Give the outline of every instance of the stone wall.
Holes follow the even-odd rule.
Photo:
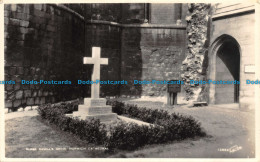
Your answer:
[[[168,24],[172,24],[176,23],[177,20],[181,20],[182,11],[181,10],[181,5],[183,4],[176,4],[170,3],[172,4],[151,4],[151,23],[161,24],[159,23]],[[170,15],[172,16],[169,16]]]
[[[122,4],[116,3],[110,3],[112,4],[106,3],[107,4],[101,3],[93,3],[89,4],[85,4],[85,19],[88,20],[101,20],[105,21],[120,22],[121,20],[121,10]]]
[[[24,5],[5,5],[5,80],[12,80],[17,83],[13,85],[5,85],[5,107],[16,109],[16,108],[28,106],[86,97],[90,97],[90,85],[78,85],[76,80],[90,80],[93,65],[83,65],[83,56],[92,57],[91,47],[96,46],[101,47],[101,57],[109,59],[109,65],[101,65],[101,80],[123,80],[128,81],[128,85],[101,85],[101,90],[100,97],[115,96],[166,96],[166,85],[132,85],[133,79],[142,80],[176,80],[180,79],[180,71],[181,63],[185,56],[185,41],[186,29],[185,25],[177,25],[128,24],[126,23],[142,23],[145,17],[144,4],[92,4],[88,5],[76,4],[65,5],[43,4],[28,4]],[[21,80],[51,80],[72,81],[71,85],[27,85],[21,84]],[[129,9],[129,13],[120,11],[125,7]],[[115,22],[122,22],[126,24],[121,24]],[[85,9],[85,19],[83,14]]]
[[[124,3],[126,4],[122,4],[122,17],[120,22],[123,23],[128,23],[126,24],[133,23],[143,23],[145,18],[146,6],[144,3]]]
[[[95,3],[91,4],[86,4],[85,7],[85,14],[86,20],[100,20],[105,21],[122,23],[126,24],[133,23],[143,23],[143,22],[145,18],[145,4],[143,3],[105,3],[107,4],[99,3]]]
[[[123,85],[101,85],[101,97],[112,96],[133,96],[137,97],[144,96],[166,96],[166,85],[133,85],[134,80],[180,80],[180,74],[181,62],[183,61],[185,53],[185,38],[186,30],[185,26],[169,25],[171,26],[157,25],[149,25],[145,27],[141,25],[131,25],[113,24],[107,21],[95,20],[87,21],[86,30],[86,55],[90,57],[91,55],[91,47],[96,46],[101,47],[101,57],[105,58],[109,58],[109,64],[101,66],[101,80],[125,80],[129,84]],[[88,69],[92,69],[92,65],[87,65]]]
[[[100,78],[102,80],[114,80],[112,81],[120,80],[120,74],[121,48],[120,44],[121,40],[121,30],[120,26],[112,25],[107,22],[95,21],[97,22],[94,21],[86,23],[86,32],[85,36],[86,44],[86,56],[91,57],[92,53],[91,48],[94,46],[101,47],[101,57],[104,58],[108,58],[109,62],[108,61],[108,65],[101,65],[101,69]],[[100,93],[101,97],[110,96],[115,96],[119,95],[119,85],[107,85],[103,84],[99,85],[101,86]],[[94,65],[86,65],[84,66],[89,67],[91,73],[93,66]],[[90,94],[90,90],[88,93]]]
[[[121,72],[121,80],[127,80],[128,84],[121,88],[121,95],[128,96],[154,96],[158,97],[162,96],[166,96],[166,89],[167,85],[163,84],[162,85],[156,84],[138,84],[134,85],[132,80],[145,80],[149,81],[154,80],[177,80],[181,79],[180,76],[181,63],[185,56],[185,40],[186,30],[185,26],[163,26],[159,27],[150,25],[150,27],[135,28],[127,27],[122,29],[122,57],[121,61],[122,65]]]
[[[70,100],[79,97],[84,97],[86,89],[76,85],[26,85],[21,84],[21,80],[68,80],[72,81],[72,84],[75,84],[77,79],[84,79],[87,75],[82,64],[82,58],[84,54],[84,21],[77,16],[54,5],[42,4],[20,4],[7,5],[4,6],[5,42],[5,80],[11,80],[15,81],[15,85],[5,85],[5,107],[12,108],[16,108],[20,106],[33,105],[55,102],[63,100]]]

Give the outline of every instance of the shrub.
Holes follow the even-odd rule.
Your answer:
[[[147,130],[149,129],[148,126],[138,126],[137,124],[131,123],[122,123],[123,122],[120,123],[114,127],[110,128],[110,135],[107,141],[106,142],[106,147],[112,150],[115,148],[126,150],[133,150],[139,147],[143,146],[148,143],[147,142],[148,137]]]
[[[101,144],[105,142],[107,137],[106,136],[107,132],[105,128],[105,125],[100,123],[101,122],[97,119],[87,120],[81,120],[76,118],[72,118],[65,116],[65,114],[74,110],[78,103],[64,102],[63,103],[57,104],[50,104],[42,105],[38,107],[38,112],[39,114],[42,118],[47,120],[48,122],[56,124],[61,130],[67,131],[73,134],[76,134],[79,138],[91,143]]]
[[[148,122],[153,123],[153,125],[148,126],[144,125],[140,126],[133,123],[126,123],[120,122],[115,125],[110,126],[109,131],[98,119],[84,120],[79,120],[81,119],[67,117],[65,114],[73,111],[76,109],[78,102],[64,102],[56,104],[48,104],[39,106],[38,112],[41,117],[49,122],[57,125],[61,130],[69,132],[76,135],[81,139],[91,143],[99,144],[103,144],[112,151],[116,148],[126,150],[133,150],[147,144],[154,144],[163,143],[176,140],[182,140],[186,138],[192,138],[196,136],[205,136],[206,134],[202,130],[198,122],[190,116],[188,117],[177,114],[170,114],[166,111],[162,110],[153,110],[145,108],[139,108],[135,105],[125,105],[124,103],[115,101],[116,102],[107,102],[112,105],[112,110],[117,113],[130,116]]]
[[[121,115],[122,114],[135,118],[136,118],[146,122],[158,125],[164,128],[166,130],[163,132],[168,132],[167,136],[168,140],[179,140],[187,138],[191,138],[197,136],[205,136],[206,134],[201,128],[200,123],[197,121],[191,116],[185,116],[178,114],[174,113],[170,114],[167,112],[168,111],[155,109],[155,110],[144,108],[139,108],[135,105],[124,104],[124,103],[116,101],[111,101],[107,103],[112,105],[112,109],[116,114],[119,109]],[[160,140],[164,141],[165,136]],[[117,108],[113,108],[116,104]]]
[[[117,113],[118,115],[125,114],[124,110],[125,111],[126,110],[122,107],[125,105],[121,102],[109,102],[109,101],[106,103],[112,105],[112,111]]]

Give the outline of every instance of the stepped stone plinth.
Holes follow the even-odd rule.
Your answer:
[[[79,105],[78,110],[77,112],[73,112],[73,114],[67,114],[67,116],[73,117],[77,117],[84,120],[86,119],[90,119],[95,118],[100,119],[101,122],[109,122],[114,120],[117,118],[117,114],[113,113],[112,112],[112,106],[106,105],[106,99],[102,98],[98,98],[100,97],[100,83],[96,83],[96,80],[100,80],[100,71],[101,65],[108,65],[108,59],[106,58],[101,58],[101,53],[100,55],[101,50],[100,47],[92,47],[92,57],[84,57],[83,59],[83,63],[86,64],[92,64],[94,65],[92,74],[91,79],[95,83],[91,85],[91,98],[85,98],[84,101],[84,105]]]
[[[84,105],[79,105],[78,110],[78,111],[72,113],[74,114],[68,114],[68,116],[74,117],[78,117],[79,119],[86,120],[95,118],[100,120],[102,122],[110,122],[116,120],[117,116],[117,114],[116,113],[112,113],[112,106],[108,105],[106,105],[106,99],[102,98],[85,98],[84,101]]]

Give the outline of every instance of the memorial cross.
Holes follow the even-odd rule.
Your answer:
[[[92,57],[84,57],[83,59],[83,63],[86,64],[92,64],[94,65],[92,74],[91,79],[94,83],[91,86],[91,98],[99,98],[100,90],[100,85],[99,83],[95,84],[96,80],[100,80],[100,65],[108,65],[108,58],[101,58],[100,54],[101,52],[100,47],[92,47]]]

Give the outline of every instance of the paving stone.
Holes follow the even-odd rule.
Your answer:
[[[18,99],[22,99],[23,97],[23,92],[24,91],[20,90],[16,92],[15,98]]]
[[[18,107],[17,112],[23,112],[25,110],[23,108],[19,108]]]
[[[20,26],[24,27],[28,27],[29,25],[29,21],[25,21],[24,20],[20,21]]]
[[[24,111],[28,111],[32,110],[31,106],[28,106],[24,108]]]
[[[21,100],[16,99],[13,103],[13,107],[19,107],[21,104]]]
[[[38,90],[38,95],[40,98],[43,94],[42,95],[42,90]]]
[[[10,7],[11,11],[16,11],[17,9],[17,5],[15,4],[11,4],[11,9]]]
[[[22,103],[22,105],[26,105],[26,98],[23,98],[22,101],[21,105]]]
[[[9,91],[13,90],[13,85],[11,84],[6,84],[5,87],[6,90]]]
[[[10,25],[19,26],[20,24],[20,20],[11,18],[9,19],[9,23]]]
[[[23,74],[24,70],[23,72],[23,67],[18,67],[17,70],[17,74]]]
[[[5,16],[4,20],[4,24],[8,25],[9,23],[9,18],[6,18]],[[10,37],[6,37],[4,38],[8,38]]]
[[[29,105],[34,105],[35,103],[34,102],[34,98],[27,98],[27,100],[26,104]]]
[[[5,107],[10,108],[13,106],[12,101],[13,100],[5,100]]]
[[[45,102],[45,97],[41,97],[40,102],[40,104],[45,104],[46,100]]]
[[[40,97],[36,97],[35,100],[34,104],[37,105],[41,104],[40,103]]]
[[[15,75],[16,73],[16,67],[11,67],[9,71],[10,76],[11,75]]]
[[[37,95],[37,91],[33,91],[32,96],[32,97],[36,97]]]
[[[48,94],[48,91],[44,91],[43,94],[43,96],[48,96],[49,92]]]
[[[24,93],[24,97],[31,97],[31,90],[25,90]]]
[[[5,4],[4,6],[4,10],[10,11],[11,9],[11,4]]]
[[[37,106],[32,106],[32,109],[35,110],[39,107]]]

